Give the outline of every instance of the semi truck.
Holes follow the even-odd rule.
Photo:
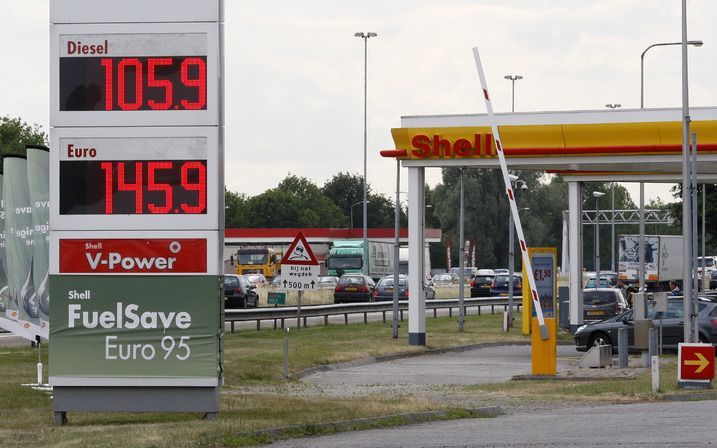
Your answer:
[[[653,287],[658,285],[664,287],[671,280],[678,280],[682,278],[683,261],[682,246],[682,236],[674,235],[645,235],[645,281],[650,283]],[[619,235],[619,253],[618,276],[624,283],[637,283],[639,279],[639,235]]]
[[[399,248],[399,273],[404,275],[408,275],[409,258],[409,254],[408,247],[404,246]],[[431,270],[430,251],[427,242],[424,247],[424,275],[429,276],[431,275]]]
[[[393,244],[385,242],[367,240],[368,246],[368,261],[365,265],[364,256],[364,239],[357,239],[353,240],[335,240],[329,251],[327,266],[329,275],[340,276],[347,273],[360,273],[364,272],[364,266],[367,266],[367,274],[375,279],[392,274],[394,269],[393,256]]]
[[[247,246],[238,248],[236,255],[236,274],[262,274],[269,279],[279,275],[280,264],[281,258],[281,254],[272,247],[264,246]]]

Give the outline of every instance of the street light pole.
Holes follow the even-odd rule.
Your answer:
[[[523,79],[524,78],[520,75],[507,75],[503,78],[512,82],[512,86],[511,105],[511,112],[514,112],[514,104],[515,81]]]
[[[668,42],[666,43],[657,43],[649,45],[642,53],[640,59],[641,59],[640,78],[640,109],[644,108],[644,61],[645,53],[649,50],[654,47],[661,46],[667,46],[682,45],[682,42]],[[687,45],[691,45],[696,47],[700,47],[703,45],[703,41],[699,40],[693,40],[691,41],[687,41]]]
[[[508,267],[509,271],[508,288],[508,328],[512,328],[513,316],[513,280],[515,268],[514,263],[514,221],[511,213],[509,213],[509,238]],[[516,187],[520,184],[520,190],[525,191],[528,189],[527,184],[516,175],[508,175],[514,191],[516,191]]]
[[[358,32],[353,35],[364,40],[364,124],[363,147],[363,214],[363,231],[364,257],[363,270],[365,274],[368,274],[368,249],[367,226],[367,43],[369,38],[373,37],[377,37],[377,33],[371,32],[364,33],[362,32]]]
[[[353,213],[353,209],[355,206],[363,203],[363,201],[359,201],[351,205],[350,216],[351,224],[350,226],[353,230],[354,226]]]
[[[594,191],[592,194],[595,199],[595,262],[596,281],[595,284],[596,290],[599,286],[600,282],[600,254],[599,231],[599,198],[606,194],[602,192]]]

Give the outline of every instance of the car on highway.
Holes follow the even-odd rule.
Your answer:
[[[583,322],[591,322],[600,321],[621,313],[629,307],[628,303],[621,290],[617,288],[601,287],[603,288],[585,288],[583,291]]]
[[[375,286],[375,282],[369,275],[355,274],[346,274],[342,275],[334,289],[334,303],[359,302],[369,302],[373,300],[373,293]]]
[[[257,307],[259,300],[258,295],[255,290],[256,288],[249,281],[245,275],[225,274],[223,282],[224,286],[224,303],[225,309]]]
[[[273,277],[269,283],[269,286],[273,288],[280,288],[282,285],[282,280],[280,275],[275,275],[277,276]]]
[[[320,289],[331,289],[335,288],[339,281],[339,277],[333,276],[319,276],[317,279],[317,287]]]
[[[508,284],[510,276],[501,274],[496,276],[493,280],[490,290],[490,296],[508,296]],[[515,273],[512,280],[513,282],[513,297],[522,295],[522,278],[520,274]]]
[[[262,287],[267,285],[268,283],[266,277],[262,274],[246,274],[246,278],[248,279],[250,283],[256,287]]]
[[[610,345],[616,350],[618,338],[618,329],[627,328],[628,344],[629,348],[634,347],[634,311],[630,309],[622,313],[600,322],[579,326],[574,335],[576,350],[585,351],[593,346],[602,345]],[[667,310],[661,321],[662,329],[662,345],[664,349],[677,350],[677,344],[683,341],[684,329],[684,313],[682,297],[672,297],[668,299]],[[698,313],[697,317],[699,340],[706,343],[717,344],[717,303],[707,300],[699,300],[698,305]],[[647,319],[653,319],[657,318],[652,302],[648,302]],[[656,320],[654,326],[658,328],[660,320]]]
[[[483,274],[479,271],[470,282],[470,297],[486,297],[490,296],[491,288],[493,281],[497,275],[493,274]]]
[[[386,301],[393,300],[394,286],[394,275],[382,277],[378,282],[374,290],[374,301]],[[406,300],[410,297],[408,285],[408,277],[400,274],[399,279],[398,296],[400,300]],[[424,286],[425,296],[427,300],[435,299],[435,290],[429,282],[424,282]]]
[[[459,280],[458,276],[452,273],[440,273],[442,274],[437,274],[432,277],[431,281],[435,287],[449,287],[455,285],[457,285]]]

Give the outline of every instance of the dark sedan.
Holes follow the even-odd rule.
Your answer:
[[[490,292],[490,296],[508,296],[508,287],[509,275],[496,275],[491,285]],[[514,274],[512,281],[513,281],[513,297],[522,295],[522,279],[518,274]]]
[[[234,308],[240,308],[257,307],[259,299],[254,287],[244,275],[225,274],[224,281],[225,309]]]
[[[575,343],[578,350],[585,351],[592,346],[607,345],[616,346],[618,329],[627,327],[628,344],[631,349],[634,344],[634,331],[633,310],[628,310],[620,314],[600,322],[584,325],[578,328],[575,334]],[[668,300],[668,308],[662,320],[662,348],[676,350],[678,343],[683,342],[684,322],[683,302],[681,298]],[[717,303],[701,300],[698,304],[698,322],[700,342],[717,344]],[[651,304],[648,307],[648,320],[656,317]],[[655,320],[655,327],[659,325],[659,320]]]
[[[376,285],[374,292],[374,301],[386,301],[393,300],[394,284],[394,276],[392,275],[381,278]],[[407,300],[409,297],[408,280],[405,275],[400,275],[399,279],[398,296],[400,300]],[[424,283],[425,299],[430,300],[435,299],[435,290],[429,283]]]
[[[495,275],[482,275],[479,273],[471,280],[470,285],[470,297],[486,297],[490,296],[491,288]]]
[[[375,284],[372,278],[366,275],[358,274],[344,274],[340,279],[334,290],[334,303],[357,302],[368,302],[372,301]]]

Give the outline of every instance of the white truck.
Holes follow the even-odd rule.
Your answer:
[[[399,270],[400,274],[408,275],[408,271],[409,257],[408,247],[404,246],[399,248]],[[424,275],[429,276],[431,275],[431,268],[430,253],[428,243],[426,243],[424,249]]]
[[[682,246],[682,236],[670,235],[645,235],[645,278],[646,282],[664,283],[670,280],[678,280],[682,278],[683,261]],[[618,277],[626,283],[634,283],[639,281],[639,235],[620,235],[619,240],[619,254]]]
[[[715,289],[717,286],[717,256],[707,256],[701,257],[701,256],[697,258],[697,269],[699,278],[703,281],[703,289]],[[703,263],[705,274],[703,277]]]

